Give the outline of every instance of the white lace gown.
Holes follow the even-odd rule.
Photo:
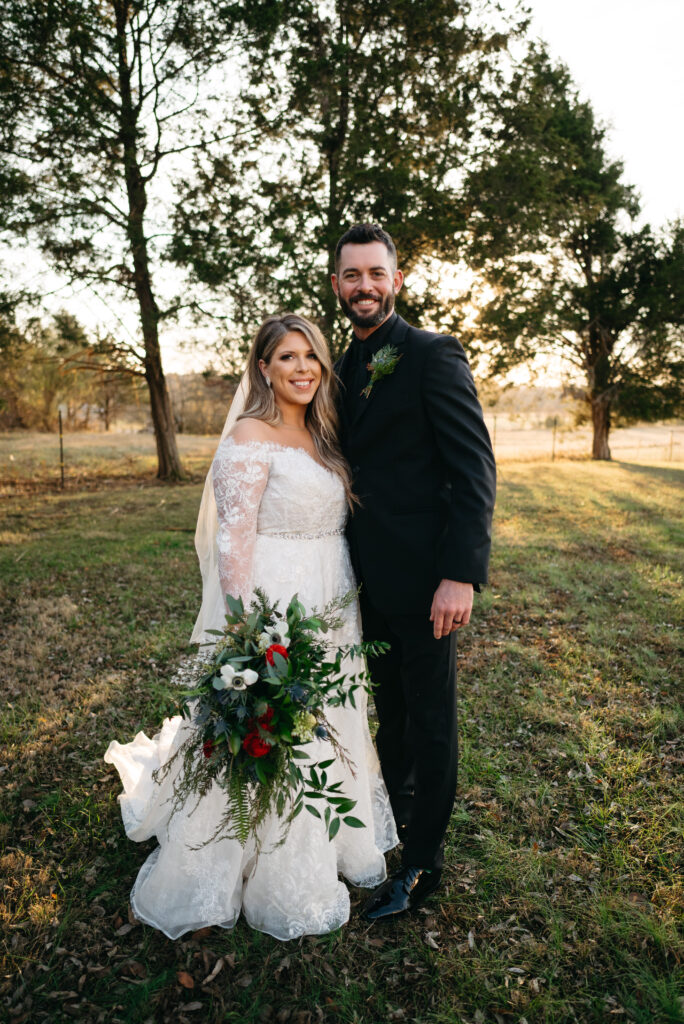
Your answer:
[[[368,728],[365,701],[358,696],[357,707],[331,708],[327,716],[354,765],[353,771],[338,762],[328,771],[342,781],[344,794],[357,801],[353,814],[366,823],[362,830],[343,825],[334,840],[329,841],[322,822],[304,811],[295,819],[282,846],[273,848],[281,833],[281,820],[274,815],[260,829],[262,851],[256,858],[253,841],[242,847],[236,840],[222,839],[202,845],[215,831],[224,811],[225,795],[216,783],[208,795],[171,815],[172,777],[156,784],[151,775],[178,748],[191,724],[180,717],[165,720],[161,731],[151,740],[142,731],[128,744],[111,743],[104,758],[120,772],[124,791],[119,798],[126,835],[139,842],[156,836],[159,845],[141,868],[130,898],[135,916],[173,938],[211,924],[231,928],[242,912],[250,926],[282,940],[328,932],[342,926],[349,918],[349,894],[338,873],[357,886],[374,887],[386,877],[384,853],[398,843],[393,817]],[[219,568],[223,592],[249,597],[257,585],[284,608],[296,592],[307,609],[320,608],[355,585],[343,532],[346,515],[344,488],[336,475],[316,462],[305,450],[267,442],[236,442],[230,437],[221,442],[212,466],[219,519]],[[343,626],[331,637],[337,645],[360,641],[360,622],[356,602],[345,610]],[[314,761],[334,756],[328,743],[318,740],[305,748]]]

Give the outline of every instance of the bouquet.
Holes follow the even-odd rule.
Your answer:
[[[283,819],[282,842],[293,819],[304,810],[322,820],[331,840],[343,824],[358,829],[365,824],[351,813],[356,803],[341,792],[342,782],[329,782],[328,771],[337,758],[354,770],[341,743],[326,718],[327,708],[354,703],[357,689],[370,687],[365,667],[355,674],[343,673],[345,659],[379,653],[389,646],[381,643],[362,643],[333,648],[322,636],[340,624],[339,613],[356,597],[354,591],[328,605],[321,613],[308,614],[295,594],[283,615],[259,589],[248,611],[240,598],[227,597],[226,629],[209,631],[218,637],[210,660],[202,665],[195,686],[182,693],[181,713],[195,726],[171,759],[156,772],[162,778],[181,757],[183,766],[174,779],[174,810],[194,796],[200,799],[216,782],[227,795],[226,812],[209,842],[217,838],[235,838],[243,845],[251,834],[259,847],[258,827],[271,811]],[[316,762],[301,747],[315,739],[327,740],[335,756]]]

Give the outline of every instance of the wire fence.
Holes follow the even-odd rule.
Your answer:
[[[549,418],[544,424],[518,423],[505,416],[485,414],[497,461],[526,461],[542,459],[552,460],[590,458],[592,449],[592,432],[590,427],[570,428],[558,417]],[[684,464],[684,425],[656,424],[641,425],[612,429],[609,436],[609,446],[613,460],[648,464],[661,463]]]
[[[52,482],[63,488],[67,485],[76,486],[104,478],[153,476],[156,470],[156,450],[153,436],[148,433],[100,433],[42,434],[22,431],[0,434],[0,497],[6,488]],[[559,417],[549,418],[543,423],[514,421],[508,416],[486,413],[485,417],[498,463],[591,459],[592,438],[590,428],[569,429]],[[684,467],[684,424],[649,424],[612,430],[608,440],[613,460],[638,464]],[[181,434],[177,438],[185,470],[200,478],[207,472],[216,447],[218,436]]]

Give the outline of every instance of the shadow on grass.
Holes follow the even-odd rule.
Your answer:
[[[680,484],[684,483],[684,469],[672,467],[672,468],[660,466],[649,466],[641,464],[625,462],[618,460],[614,460],[613,464],[618,466],[622,469],[639,476],[648,477],[654,480],[674,484]]]

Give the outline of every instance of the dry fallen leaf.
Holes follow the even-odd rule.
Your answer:
[[[177,974],[177,980],[179,984],[185,988],[189,989],[193,989],[195,985],[194,978],[186,971],[179,971]]]
[[[219,958],[211,971],[204,980],[201,984],[205,985],[213,981],[222,969],[224,965],[224,958]]]
[[[439,936],[439,932],[435,931],[429,931],[424,934],[424,941],[427,946],[438,951],[439,947],[434,938]]]
[[[290,958],[286,955],[280,962],[274,973],[274,979],[279,982],[281,974],[289,969],[290,965]]]

